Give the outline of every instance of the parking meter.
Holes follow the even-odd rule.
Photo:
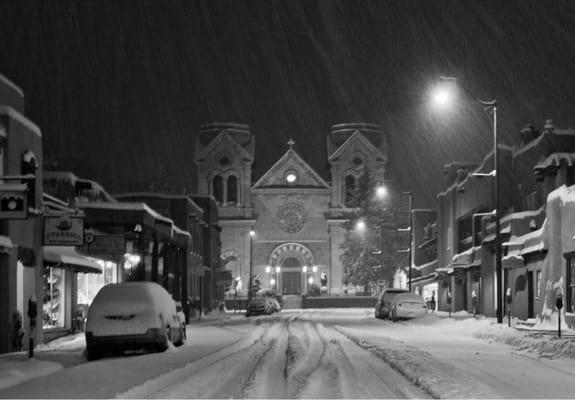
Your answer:
[[[558,310],[561,310],[563,306],[563,297],[561,293],[558,293],[556,299],[556,306]]]
[[[563,307],[563,298],[562,293],[558,292],[556,298],[556,306],[558,310],[558,336],[560,339],[561,335],[561,310]]]
[[[36,323],[37,311],[37,303],[35,295],[33,295],[35,294],[31,295],[28,301],[28,307],[27,314],[30,319],[30,325],[31,327],[35,327]]]
[[[29,346],[29,358],[33,358],[34,342],[34,333],[36,325],[37,309],[37,302],[35,294],[32,294],[28,301],[28,308],[27,313],[30,320]]]
[[[507,304],[511,304],[512,302],[512,298],[511,289],[509,288],[507,288],[506,293],[506,302]]]

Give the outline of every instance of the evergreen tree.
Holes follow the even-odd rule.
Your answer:
[[[381,279],[385,280],[388,287],[392,284],[394,275],[397,268],[409,264],[407,253],[398,253],[398,250],[409,247],[409,234],[397,232],[398,228],[407,227],[409,223],[409,213],[407,200],[401,193],[388,186],[388,196],[384,199],[378,199],[375,194],[377,182],[373,181],[370,171],[366,168],[358,180],[355,196],[351,203],[353,210],[348,216],[348,221],[343,225],[346,229],[345,241],[342,245],[343,252],[340,258],[344,269],[343,284],[362,286],[366,292],[370,285]],[[365,229],[361,232],[355,228],[359,220],[364,221]]]

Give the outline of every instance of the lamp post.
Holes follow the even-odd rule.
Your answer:
[[[412,284],[411,286],[412,276],[412,271],[413,257],[412,250],[413,232],[412,203],[412,191],[408,191],[404,192],[400,192],[404,195],[408,195],[409,225],[407,228],[399,228],[398,231],[401,232],[409,232],[409,248],[405,250],[399,250],[399,252],[408,252],[408,263],[409,261],[408,270],[408,289],[411,293]]]
[[[253,290],[253,238],[255,235],[255,231],[250,229],[249,234],[250,258],[249,263],[249,270],[248,291],[248,306],[250,303],[252,298]]]
[[[482,106],[487,113],[490,109],[493,115],[492,122],[494,162],[494,170],[487,174],[475,174],[477,175],[494,177],[494,205],[495,227],[495,243],[494,241],[495,253],[496,287],[497,322],[502,324],[503,316],[503,286],[501,256],[500,225],[499,194],[499,166],[498,143],[497,116],[497,109],[498,107],[497,100],[480,100],[469,88],[453,77],[440,77],[441,82],[451,82],[456,83],[460,86],[478,103]],[[449,92],[444,91],[436,93],[435,99],[437,103],[444,104],[450,100]]]

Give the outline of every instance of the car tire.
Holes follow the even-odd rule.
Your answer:
[[[87,348],[86,351],[86,359],[89,361],[94,361],[102,357],[103,354],[101,350],[94,348]]]
[[[171,330],[169,326],[167,326],[165,330],[165,337],[163,342],[158,344],[157,346],[157,350],[160,352],[166,351],[169,347],[169,343],[171,342]]]

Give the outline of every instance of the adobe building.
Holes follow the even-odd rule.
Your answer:
[[[255,138],[248,125],[232,123],[214,123],[202,126],[196,142],[194,158],[198,176],[198,194],[213,195],[219,205],[219,224],[221,228],[221,249],[226,269],[231,271],[241,293],[245,294],[251,269],[252,277],[259,276],[262,286],[271,288],[284,296],[298,297],[305,293],[310,284],[318,283],[323,273],[327,278],[327,288],[330,295],[342,293],[343,270],[340,258],[345,231],[343,227],[351,196],[363,172],[367,167],[376,180],[384,180],[388,159],[388,138],[379,125],[359,123],[333,125],[327,136],[326,162],[329,166],[330,182],[324,179],[295,151],[300,144],[290,139],[286,144],[286,152],[260,177],[252,177],[252,166],[255,160]]]
[[[30,321],[27,315],[29,299],[36,300],[35,307],[38,323],[32,334],[35,343],[42,343],[43,338],[41,325],[43,292],[42,287],[42,265],[43,261],[42,246],[42,139],[40,129],[24,115],[24,95],[21,89],[0,74],[0,305],[0,354],[13,350],[10,341],[10,331],[13,326],[13,316],[16,311],[23,317],[23,327],[26,331],[25,344],[28,344]]]

